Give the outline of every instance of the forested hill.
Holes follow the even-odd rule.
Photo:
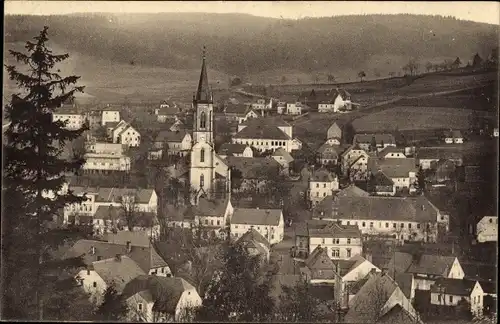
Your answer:
[[[258,17],[240,14],[160,13],[156,14],[78,14],[54,16],[5,16],[5,42],[24,41],[32,37],[45,25],[50,26],[51,39],[68,50],[120,62],[135,62],[139,64],[175,68],[198,68],[201,47],[205,44],[209,52],[211,68],[238,75],[276,69],[293,69],[305,72],[337,69],[346,67],[355,69],[366,64],[373,58],[408,57],[424,58],[461,56],[464,63],[477,51],[483,57],[488,55],[493,47],[498,46],[498,26],[437,16],[397,15],[366,15],[290,20]]]

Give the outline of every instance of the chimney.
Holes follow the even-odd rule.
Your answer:
[[[126,244],[127,253],[130,253],[132,248],[131,243],[131,241],[127,241]]]
[[[119,262],[121,261],[121,254],[116,254],[115,256],[115,260]]]

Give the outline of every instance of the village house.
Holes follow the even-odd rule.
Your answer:
[[[360,181],[366,181],[369,177],[367,170],[368,172],[368,167],[369,161],[373,160],[368,156],[362,155],[356,159],[352,162],[348,169],[348,178],[349,178],[351,182]]]
[[[84,113],[80,112],[76,106],[72,105],[62,105],[54,111],[52,115],[52,119],[54,122],[59,121],[66,122],[65,128],[72,130],[76,130],[82,128],[85,123],[87,119]]]
[[[349,170],[352,164],[361,157],[365,157],[367,160],[369,156],[367,152],[367,151],[361,148],[357,145],[352,145],[344,151],[341,155],[342,171],[344,175],[344,176],[348,176]]]
[[[464,279],[464,272],[457,257],[453,256],[448,256],[436,254],[424,253],[418,251],[413,253],[401,252],[395,252],[393,256],[384,267],[391,276],[395,276],[402,273],[408,273],[413,275],[415,282],[415,290],[422,290],[429,291],[434,283],[440,278],[445,278]]]
[[[195,224],[203,230],[205,235],[210,235],[213,237],[225,237],[224,230],[230,225],[230,221],[234,210],[230,200],[226,199],[222,201],[210,200],[204,197],[200,197],[196,206],[192,206],[192,212],[194,215]]]
[[[317,154],[318,152],[318,156],[317,158],[319,163],[324,166],[329,165],[336,165],[338,162],[340,154],[341,148],[340,146],[336,145],[331,145],[327,143],[325,143],[318,149]]]
[[[353,140],[353,144],[357,144],[359,148],[364,150],[369,151],[372,145],[372,142],[375,142],[377,151],[380,151],[385,148],[389,146],[396,147],[396,142],[394,136],[391,134],[386,133],[372,134],[368,134],[356,134]]]
[[[118,171],[121,172],[129,172],[131,167],[130,157],[125,154],[127,146],[125,144],[117,143],[96,142],[96,141],[92,139],[86,143],[86,153],[84,154],[85,162],[82,168],[86,173],[109,173]]]
[[[263,209],[255,208],[257,209],[243,208],[235,208],[231,220],[230,232],[232,238],[237,239],[247,232],[249,229],[253,228],[268,240],[271,245],[281,242],[284,237],[284,223],[283,214],[281,209]]]
[[[163,123],[173,120],[174,121],[178,120],[178,116],[180,112],[180,111],[176,104],[170,102],[164,101],[160,104],[159,108],[155,108],[154,113],[157,117],[157,121]]]
[[[241,174],[241,178],[232,172],[233,191],[240,192],[260,192],[265,189],[266,184],[273,179],[275,179],[283,172],[280,164],[275,159],[268,157],[253,157],[253,158],[229,156],[224,160],[232,170],[238,170]],[[239,186],[234,184],[240,182]]]
[[[252,118],[258,118],[259,116],[249,105],[245,104],[227,104],[224,109],[224,113],[227,120],[232,121],[236,121],[240,124]]]
[[[498,216],[485,216],[477,223],[476,230],[476,235],[478,243],[490,242],[494,242],[498,241]]]
[[[341,225],[331,221],[310,220],[305,223],[298,223],[295,232],[295,251],[297,256],[305,258],[318,246],[323,247],[331,259],[348,259],[354,256],[362,253],[362,236],[360,230],[355,225]]]
[[[76,278],[85,292],[90,295],[90,301],[96,305],[100,305],[103,301],[104,293],[108,287],[113,286],[119,294],[121,293],[126,284],[136,277],[141,275],[145,275],[145,272],[132,259],[125,255],[117,254],[111,257],[105,257],[97,261],[92,262],[87,269],[83,269],[77,273]]]
[[[369,181],[368,188],[370,192],[376,195],[385,196],[394,196],[396,193],[396,187],[393,181],[387,176],[383,172],[379,171],[371,174]]]
[[[453,179],[456,172],[456,166],[455,162],[446,159],[442,159],[438,161],[431,163],[431,168],[432,172],[426,179],[432,183],[436,184],[437,183],[441,183],[449,181]]]
[[[154,148],[158,150],[160,149],[166,151],[168,155],[179,155],[184,156],[188,154],[192,147],[192,136],[187,132],[182,130],[180,131],[160,131],[154,141]]]
[[[221,158],[225,159],[228,156],[243,157],[252,158],[253,156],[253,152],[250,146],[242,144],[225,143],[220,146],[218,154]]]
[[[265,99],[257,99],[255,103],[254,101],[251,105],[252,109],[259,111],[261,111],[267,109],[268,109],[269,105],[267,104]]]
[[[364,258],[361,254],[357,254],[348,259],[344,260],[334,260],[335,268],[336,272],[340,275],[342,279],[342,283],[348,288],[349,285],[354,283],[366,277],[370,273],[374,270],[377,272],[381,272],[381,270],[368,260]]]
[[[161,277],[141,275],[136,277],[127,284],[123,290],[122,296],[126,299],[129,310],[128,318],[132,321],[156,322],[189,321],[194,314],[195,309],[202,305],[202,300],[195,288],[191,284],[181,277]]]
[[[301,140],[292,137],[292,126],[281,119],[268,117],[262,118],[250,119],[238,125],[238,133],[233,136],[232,141],[234,143],[249,145],[262,152],[267,151],[274,151],[280,147],[284,149],[288,152],[295,150],[299,150],[302,146]]]
[[[101,125],[104,126],[108,123],[112,123],[121,121],[120,115],[120,111],[118,110],[112,109],[108,104],[105,109],[101,110]]]
[[[481,316],[483,311],[483,298],[484,292],[479,282],[474,280],[447,278],[438,278],[430,289],[431,297],[430,301],[432,305],[445,306],[455,306],[462,300],[466,300],[470,305],[470,310],[474,317]]]
[[[458,130],[449,130],[451,131],[446,131],[444,134],[444,142],[447,144],[462,144],[463,142],[463,137],[460,131]]]
[[[329,217],[326,216],[322,219],[339,221],[343,225],[357,225],[364,235],[387,236],[402,242],[405,240],[410,241],[415,241],[436,242],[439,234],[448,231],[449,225],[449,217],[440,212],[429,200],[422,196],[415,198],[410,198],[370,196],[366,197],[360,196],[340,196],[336,195],[333,200],[332,215]]]
[[[255,228],[250,228],[247,232],[242,235],[235,243],[242,246],[247,252],[251,256],[260,256],[264,262],[269,262],[270,254],[270,244],[264,236],[259,233]]]
[[[134,206],[127,206],[123,204],[119,207],[111,205],[102,205],[98,206],[94,214],[90,215],[86,213],[77,212],[69,215],[68,222],[73,223],[85,224],[92,223],[95,233],[108,233],[113,231],[120,230],[119,234],[124,231],[128,231],[128,226],[127,215],[132,215],[129,213],[133,213],[133,219],[132,230],[140,233],[144,233],[152,237],[158,237],[160,233],[160,226],[155,212],[140,211]],[[128,211],[126,207],[132,207]]]
[[[327,140],[332,139],[338,139],[339,141],[342,139],[344,124],[341,120],[337,120],[328,128],[327,133]]]
[[[300,102],[281,101],[278,103],[277,110],[278,115],[279,114],[294,115],[302,115],[304,106],[305,105]]]
[[[380,151],[379,151],[377,155],[379,159],[388,159],[397,158],[395,159],[403,158],[403,159],[408,157],[405,154],[405,149],[401,148],[398,148],[394,146],[388,146],[386,147]]]
[[[129,147],[138,147],[141,142],[141,137],[138,131],[134,128],[128,123],[126,121],[122,120],[109,130],[108,136],[111,138],[113,143],[117,143],[126,145]],[[113,123],[108,123],[107,126],[109,127]]]
[[[416,311],[397,283],[386,273],[383,271],[380,273],[370,273],[368,278],[353,298],[349,300],[349,307],[347,312],[344,317],[345,323],[364,323],[369,324],[374,323],[375,318],[377,323],[416,323],[420,324],[424,323],[420,319]]]
[[[326,197],[333,195],[333,192],[339,190],[339,184],[337,176],[324,169],[314,170],[309,180],[309,185],[308,196],[311,206],[314,206]]]
[[[404,158],[394,159],[391,158],[387,159],[369,159],[368,168],[373,175],[381,172],[394,183],[397,191],[399,191],[405,188],[411,192],[415,191],[414,185],[416,181],[417,165],[416,159],[412,158]]]
[[[462,153],[453,148],[439,147],[424,147],[416,149],[416,156],[419,165],[423,170],[432,168],[432,165],[440,160],[448,160],[454,162],[456,166],[462,166],[463,162],[463,157]]]
[[[156,213],[157,211],[158,198],[154,189],[140,189],[118,188],[92,187],[71,186],[71,184],[68,188],[73,191],[73,194],[79,196],[85,196],[87,199],[80,204],[72,204],[64,207],[64,223],[74,222],[74,215],[94,216],[100,206],[110,207],[110,206],[127,209],[132,209],[137,212]]]
[[[334,264],[327,252],[327,249],[320,246],[317,246],[307,257],[303,264],[299,265],[299,269],[301,277],[305,279],[309,284],[325,284],[334,285],[335,283],[340,281],[340,276],[336,273],[334,268]]]
[[[322,113],[331,112],[337,112],[341,110],[347,111],[352,109],[351,97],[350,93],[343,89],[332,90],[321,98],[317,99],[318,108],[318,112]]]
[[[290,165],[294,160],[292,156],[287,151],[282,148],[278,148],[278,149],[274,151],[271,157],[275,160],[280,164],[284,174],[289,174],[290,166]]]

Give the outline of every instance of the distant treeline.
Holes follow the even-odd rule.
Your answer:
[[[68,50],[126,63],[177,68],[198,68],[202,45],[207,46],[211,68],[235,75],[242,75],[276,69],[292,69],[304,72],[319,71],[335,73],[336,69],[348,67],[357,69],[374,56],[391,57],[461,57],[465,64],[477,51],[485,58],[497,44],[498,26],[454,19],[449,17],[406,15],[365,15],[289,20],[267,18],[238,14],[229,14],[163,13],[159,14],[85,14],[50,16],[5,16],[5,42],[25,41],[46,25],[50,26],[51,39]]]

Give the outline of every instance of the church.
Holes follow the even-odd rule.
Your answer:
[[[204,48],[200,77],[197,90],[193,97],[193,106],[194,112],[192,137],[193,141],[190,157],[189,182],[192,192],[192,204],[197,205],[200,197],[204,197],[208,199],[221,199],[230,198],[231,186],[231,179],[230,168],[220,156],[216,154],[214,144],[214,125],[213,94],[209,86],[208,80],[205,51]]]

